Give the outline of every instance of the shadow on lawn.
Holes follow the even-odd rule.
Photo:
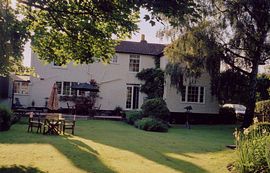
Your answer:
[[[68,159],[78,168],[86,171],[87,172],[115,173],[115,171],[109,168],[104,164],[102,162],[97,156],[99,155],[98,152],[89,146],[81,142],[68,139],[68,136],[55,136],[45,135],[33,133],[27,133],[26,130],[27,129],[25,125],[20,124],[15,126],[17,128],[13,128],[9,131],[1,133],[0,138],[0,143],[13,144],[29,144],[33,143],[42,144],[49,144],[56,148],[61,154],[65,155],[67,159]],[[9,173],[23,173],[24,170],[29,171],[27,173],[44,173],[35,168],[20,166],[16,166],[14,167],[8,167],[0,168],[0,172]]]
[[[5,167],[0,167],[0,172],[3,173],[46,173],[42,171],[37,168],[33,167],[26,167],[22,165],[11,165],[13,166]]]
[[[215,126],[213,129],[205,128],[200,129],[196,128],[190,130],[180,127],[171,129],[169,133],[159,133],[142,131],[124,123],[114,122],[103,122],[101,128],[94,130],[81,129],[77,134],[82,138],[94,141],[94,142],[117,148],[135,153],[147,159],[181,172],[186,173],[194,172],[199,173],[205,173],[209,171],[195,164],[178,158],[174,158],[167,155],[169,153],[174,153],[193,159],[197,159],[185,153],[209,153],[218,152],[226,149],[225,146],[228,142],[232,142],[232,133],[233,129],[231,126],[230,130]],[[93,124],[101,122],[96,121],[92,121]],[[225,129],[229,133],[223,133]],[[98,130],[98,134],[94,133]]]
[[[149,160],[181,172],[186,173],[194,172],[199,173],[207,173],[208,171],[192,163],[181,159],[168,156],[168,153],[174,153],[185,157],[194,158],[186,153],[204,153],[221,151],[225,149],[226,142],[230,141],[229,132],[226,137],[222,132],[225,129],[191,129],[193,130],[184,129],[180,130],[176,128],[171,129],[169,133],[158,133],[142,131],[124,123],[107,121],[87,121],[85,122],[79,122],[76,131],[76,136],[88,140],[101,144],[128,151],[135,153]],[[0,136],[0,143],[16,144],[31,143],[51,144],[59,151],[67,157],[75,166],[88,172],[114,173],[115,171],[106,166],[98,157],[99,153],[88,145],[82,141],[70,138],[67,136],[49,136],[31,133],[22,133],[26,129],[25,125],[18,125],[17,127],[8,132],[5,132],[8,136]]]

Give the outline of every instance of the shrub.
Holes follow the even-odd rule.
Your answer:
[[[118,116],[122,116],[123,109],[121,108],[123,107],[118,106],[117,105],[113,111],[113,115]]]
[[[263,115],[269,115],[270,113],[270,100],[266,100],[264,101],[260,101],[256,103],[256,105],[255,112]]]
[[[158,119],[165,121],[168,121],[169,119],[170,114],[169,109],[168,109],[165,101],[161,98],[157,98],[153,99],[150,99],[145,102],[141,107],[143,114],[144,117],[150,117]]]
[[[265,156],[268,167],[269,170],[270,166],[270,139],[269,137],[267,141],[266,144],[267,142],[266,147],[266,151]]]
[[[11,121],[12,111],[6,107],[1,105],[0,106],[0,131],[5,131],[9,130],[9,129],[11,125]]]
[[[143,117],[141,112],[137,111],[127,111],[126,113],[125,111],[126,121],[127,123],[133,125],[135,122],[136,121],[142,118]]]
[[[163,132],[167,132],[168,130],[168,126],[166,124],[159,120],[153,118],[147,117],[145,118],[140,119],[142,120],[137,120],[135,123],[135,127],[139,128],[140,129],[148,131]]]
[[[235,110],[234,108],[226,107],[221,107],[219,110],[219,114],[222,118],[223,123],[235,123],[236,121],[236,117]]]
[[[267,148],[270,144],[270,139],[269,134],[270,134],[265,128],[270,126],[263,124],[262,126],[261,123],[255,123],[255,124],[246,129],[242,132],[238,131],[235,132],[236,142],[236,147],[237,159],[235,164],[235,168],[237,172],[244,173],[248,173],[252,172],[257,173],[263,173],[270,172],[269,157],[269,148]]]

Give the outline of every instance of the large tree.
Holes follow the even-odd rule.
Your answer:
[[[9,74],[9,72],[20,71],[24,68],[21,64],[22,60],[22,54],[24,45],[27,40],[28,33],[26,29],[27,23],[23,20],[19,20],[17,15],[17,11],[11,8],[9,0],[2,0],[4,1],[0,1],[0,76],[4,76]]]
[[[186,32],[169,47],[166,52],[168,56],[175,60],[175,58],[188,63],[185,66],[188,72],[193,71],[191,64],[195,63],[202,58],[206,59],[206,64],[209,64],[209,58],[215,61],[219,59],[223,61],[233,69],[247,76],[248,80],[248,93],[246,97],[247,101],[247,109],[243,125],[243,127],[248,127],[252,122],[256,99],[256,92],[258,68],[259,65],[265,63],[270,57],[269,33],[270,31],[270,0],[236,0],[214,1],[206,1],[201,2],[203,8],[202,15],[206,17],[202,18],[209,25],[200,25],[192,23],[192,29],[188,28]],[[212,69],[217,69],[215,63],[208,67],[212,76],[216,82],[217,77]],[[212,87],[212,94],[219,91],[215,91],[217,87]],[[211,55],[215,55],[216,59]],[[215,86],[213,82],[211,86]],[[194,30],[194,25],[196,29]]]
[[[146,15],[144,18],[154,25],[154,19],[160,20],[160,11],[166,16],[173,14],[178,18],[173,22],[177,23],[182,23],[188,20],[186,16],[195,16],[190,18],[196,18],[196,5],[191,0],[185,1],[177,1],[171,0],[167,1],[157,0],[153,1],[141,0],[84,0],[80,1],[76,0],[18,0],[26,18],[30,23],[29,28],[32,34],[32,49],[38,54],[40,58],[50,62],[53,61],[60,63],[66,63],[72,61],[79,63],[91,63],[97,60],[108,62],[115,52],[115,47],[121,39],[125,39],[138,30],[137,23],[139,19],[139,11],[141,7],[148,9],[151,15]],[[164,8],[168,6],[171,8]]]

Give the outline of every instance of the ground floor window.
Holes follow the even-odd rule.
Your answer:
[[[126,109],[138,109],[139,107],[139,94],[140,86],[138,85],[127,85],[126,100]]]
[[[199,103],[204,103],[205,95],[205,87],[199,86],[185,86],[182,92],[181,91],[182,96],[181,100],[182,102]]]
[[[15,81],[13,86],[14,90],[14,93],[17,94],[29,94],[29,82],[27,81]]]
[[[82,92],[72,88],[72,86],[76,85],[79,83],[77,82],[61,81],[57,81],[56,83],[57,87],[58,95],[69,96],[78,96],[82,95],[84,91],[82,91]]]

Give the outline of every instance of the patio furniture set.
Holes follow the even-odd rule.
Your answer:
[[[75,122],[75,118],[74,116],[73,120],[70,120],[63,118],[62,114],[58,113],[53,113],[37,114],[33,112],[30,112],[28,124],[28,132],[32,132],[34,127],[35,128],[37,129],[36,132],[50,135],[59,135],[63,133],[64,135],[66,130],[71,130],[71,132],[74,136]]]

